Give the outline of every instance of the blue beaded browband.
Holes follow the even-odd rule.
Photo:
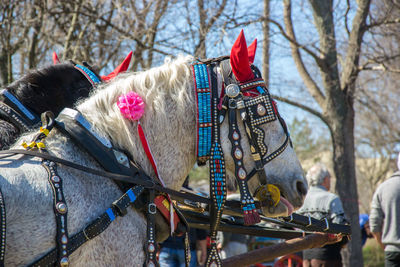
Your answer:
[[[192,64],[193,75],[195,82],[196,99],[197,109],[197,144],[196,151],[199,164],[204,164],[208,159],[211,146],[211,133],[212,129],[211,112],[210,108],[211,104],[211,96],[210,79],[207,67],[207,65],[203,64]]]
[[[101,83],[101,81],[96,74],[86,67],[78,64],[77,63],[74,67],[82,73],[88,80],[92,85],[93,86],[98,83]]]

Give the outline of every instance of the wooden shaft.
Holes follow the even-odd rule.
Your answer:
[[[284,242],[254,250],[249,252],[227,258],[222,261],[222,267],[230,267],[247,266],[268,261],[271,261],[276,258],[283,255],[292,254],[303,250],[312,248],[321,247],[324,245],[333,241],[332,234],[316,233],[300,238],[296,238],[288,240]]]

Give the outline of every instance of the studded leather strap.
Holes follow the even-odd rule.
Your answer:
[[[220,140],[220,133],[218,113],[218,105],[219,99],[217,87],[217,79],[214,72],[210,71],[212,84],[211,97],[211,109],[212,131],[211,149],[209,162],[210,168],[210,191],[212,203],[210,207],[211,222],[210,230],[211,248],[206,261],[206,266],[221,266],[222,263],[217,250],[217,228],[221,219],[226,199],[226,185],[225,162]]]
[[[142,186],[136,186],[131,188],[127,191],[117,200],[113,203],[111,207],[85,227],[83,230],[71,236],[69,242],[68,250],[68,254],[72,253],[83,244],[88,241],[92,239],[107,229],[107,228],[116,217],[126,215],[126,209],[133,203],[134,203],[139,196],[144,190]],[[55,264],[57,260],[57,249],[55,248],[29,266],[39,267],[40,266],[51,266]]]
[[[154,190],[149,190],[149,197],[147,215],[147,241],[145,244],[146,261],[144,265],[144,266],[151,267],[157,267],[159,266],[156,255],[157,253],[157,249],[155,241],[155,223],[154,225],[155,218],[154,218],[157,211],[157,208],[154,202],[155,194]]]
[[[4,265],[5,248],[6,238],[6,213],[4,201],[3,196],[1,190],[0,191],[0,267],[3,267]]]
[[[48,180],[51,186],[53,193],[53,206],[56,222],[56,234],[57,256],[57,260],[56,265],[58,266],[65,267],[69,265],[68,255],[68,251],[69,239],[67,225],[67,216],[68,210],[66,201],[64,197],[61,177],[57,175],[56,165],[53,161],[43,160],[42,165],[46,170],[48,174]]]

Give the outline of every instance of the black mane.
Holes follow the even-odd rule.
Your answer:
[[[93,86],[82,73],[74,67],[73,63],[62,63],[36,70],[32,70],[18,80],[5,87],[13,95],[26,107],[38,115],[46,111],[51,111],[56,115],[65,107],[71,107],[78,99],[87,97]],[[0,119],[0,149],[5,149],[14,142],[17,137],[21,134],[17,128],[10,123]]]

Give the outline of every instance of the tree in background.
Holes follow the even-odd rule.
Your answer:
[[[283,15],[284,27],[277,21],[272,21],[279,29],[284,37],[289,41],[293,59],[299,74],[314,102],[308,106],[297,100],[283,97],[279,98],[281,100],[310,112],[322,120],[328,127],[331,136],[333,151],[332,159],[336,178],[336,188],[343,202],[346,213],[351,220],[352,234],[352,240],[347,249],[352,258],[344,260],[346,265],[355,266],[362,264],[362,258],[359,226],[358,221],[359,210],[358,206],[355,157],[355,138],[354,134],[355,124],[355,100],[360,72],[365,65],[362,46],[368,31],[374,28],[387,26],[392,14],[393,4],[387,6],[385,17],[375,17],[370,12],[371,0],[359,0],[356,5],[352,0],[344,4],[325,1],[309,0],[308,4],[303,2],[297,3],[296,8],[303,10],[305,17],[312,12],[312,17],[300,18],[302,21],[292,19],[292,4],[291,0],[284,0]],[[294,26],[301,27],[306,36],[299,39]],[[308,22],[313,21],[313,26]],[[315,37],[311,35],[315,32]]]
[[[27,0],[22,1],[4,1],[0,3],[0,78],[3,85],[9,83],[28,69],[51,63],[51,53],[56,50],[62,59],[86,60],[97,65],[99,69],[106,72],[118,64],[128,51],[135,51],[131,71],[146,69],[159,64],[166,55],[175,55],[182,53],[205,57],[227,54],[239,28],[247,28],[246,37],[263,36],[263,74],[272,91],[285,86],[291,74],[273,77],[274,69],[270,70],[270,53],[272,59],[282,58],[282,54],[274,54],[273,49],[284,46],[283,39],[290,42],[288,46],[304,85],[291,88],[275,98],[301,108],[320,118],[328,127],[333,153],[334,171],[337,178],[336,188],[352,221],[358,222],[355,151],[360,158],[392,158],[399,139],[399,105],[398,76],[400,72],[399,57],[399,7],[395,0],[372,1],[368,0],[350,1],[296,1],[294,9],[296,20],[292,20],[292,2],[284,0],[282,17],[275,17],[275,13],[281,6],[281,1],[263,0],[264,9],[256,7],[253,1],[199,0],[148,0],[144,1],[124,0],[75,0],[67,1]],[[315,141],[310,138],[311,126],[304,120],[294,120],[292,124],[292,136],[300,157],[304,159],[319,153],[327,140]],[[357,174],[368,178],[368,184],[376,185],[390,167],[384,162],[364,161]],[[351,250],[353,254],[352,263],[361,263],[360,249],[357,245],[358,224],[354,223]],[[259,48],[257,60],[261,57]],[[277,33],[281,34],[282,38],[277,38]],[[282,64],[282,69],[290,68]]]

